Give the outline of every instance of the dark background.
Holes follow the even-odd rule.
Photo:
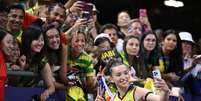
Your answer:
[[[168,29],[170,28],[175,29],[178,31],[186,31],[190,32],[193,36],[193,37],[196,41],[200,36],[201,38],[200,32],[201,34],[201,14],[200,16],[201,10],[201,0],[180,0],[184,2],[184,7],[179,8],[169,7],[165,6],[163,2],[165,1],[163,0],[94,0],[94,2],[100,12],[98,18],[100,23],[103,24],[108,23],[112,23],[116,24],[116,17],[119,11],[126,10],[127,10],[131,13],[132,17],[133,18],[137,18],[139,13],[138,14],[138,10],[141,8],[146,8],[148,13],[149,19],[153,29],[160,28],[164,30]]]

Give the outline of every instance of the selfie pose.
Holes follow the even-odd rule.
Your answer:
[[[111,97],[110,101],[141,101],[139,100],[148,101],[168,101],[169,97],[169,89],[167,85],[163,79],[155,79],[155,87],[163,92],[159,95],[156,95],[151,92],[148,90],[144,88],[143,88],[130,84],[129,80],[130,80],[130,71],[129,67],[120,62],[116,61],[110,61],[110,68],[107,68],[110,74],[110,81],[114,82],[117,88],[117,93]],[[104,89],[99,89],[97,95],[96,100],[94,101],[105,101],[104,97],[103,96]]]

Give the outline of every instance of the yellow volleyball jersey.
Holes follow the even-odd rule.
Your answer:
[[[124,98],[120,98],[118,93],[115,94],[114,99],[113,101],[135,101],[135,93],[136,87],[130,87],[126,94],[122,97]]]

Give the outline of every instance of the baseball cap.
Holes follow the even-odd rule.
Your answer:
[[[179,35],[181,40],[184,41],[188,41],[194,43],[195,43],[192,37],[191,33],[187,32],[180,32]]]
[[[94,42],[95,43],[97,39],[105,37],[106,38],[110,39],[108,34],[104,33],[101,33],[95,37]]]

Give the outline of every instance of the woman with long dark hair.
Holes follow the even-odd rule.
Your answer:
[[[170,29],[170,30],[165,31],[164,34],[162,44],[161,50],[161,54],[159,58],[160,71],[162,72],[162,77],[169,82],[170,85],[174,85],[171,83],[178,81],[183,73],[183,60],[182,55],[181,40],[179,36],[175,30]]]
[[[22,86],[33,87],[37,87],[39,86],[46,87],[46,88],[42,93],[40,97],[41,100],[44,101],[52,94],[54,93],[55,89],[55,88],[52,77],[50,66],[46,57],[45,56],[44,51],[45,53],[45,45],[43,32],[42,27],[43,23],[42,20],[37,19],[27,30],[26,29],[22,35],[22,51],[24,56],[25,54],[26,58],[26,65],[24,68],[25,71],[29,71],[33,72],[36,77],[22,77],[21,79],[22,81],[20,82]],[[45,81],[43,82],[45,83],[40,83],[41,80]]]
[[[141,66],[146,69],[149,74],[148,74],[150,77],[152,72],[150,71],[154,70],[155,65],[156,66],[159,66],[159,56],[158,51],[159,53],[158,47],[158,43],[157,38],[155,33],[151,31],[147,31],[149,32],[144,33],[141,38],[140,51],[140,56],[141,64],[142,64]]]

